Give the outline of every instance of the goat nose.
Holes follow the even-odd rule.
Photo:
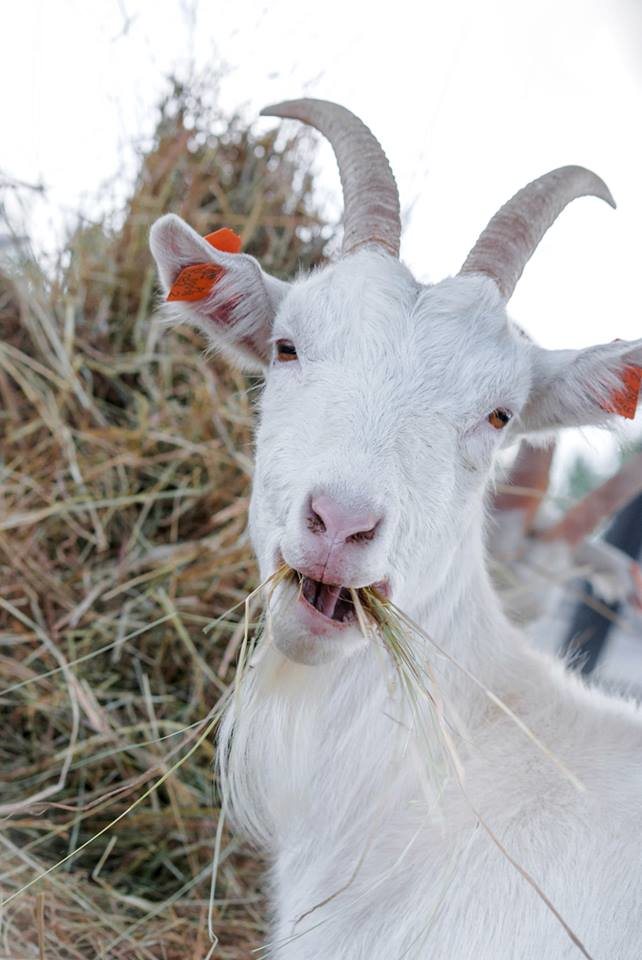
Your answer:
[[[370,507],[348,507],[341,504],[328,495],[320,494],[312,498],[309,505],[308,518],[308,527],[314,533],[323,534],[334,543],[368,541],[373,539],[382,518]]]

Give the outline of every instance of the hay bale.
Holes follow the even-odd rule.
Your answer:
[[[284,277],[322,262],[329,232],[313,202],[309,140],[249,130],[240,117],[225,118],[202,92],[173,83],[125,210],[97,225],[79,225],[70,237],[54,277],[46,276],[27,255],[0,277],[0,716],[3,734],[0,744],[0,891],[5,899],[85,843],[121,813],[185,753],[231,680],[241,614],[228,615],[207,635],[203,628],[244,597],[256,583],[256,569],[245,531],[251,467],[252,397],[259,385],[202,352],[203,343],[189,327],[166,332],[154,322],[155,276],[147,245],[149,224],[164,211],[179,212],[202,234],[226,224],[241,232],[245,250],[260,257],[267,270]],[[10,956],[156,958],[202,957],[207,953],[206,921],[212,844],[217,816],[212,769],[213,745],[210,740],[123,820],[6,906],[1,922],[0,950]],[[261,939],[265,920],[256,857],[226,837],[214,920],[224,958],[243,958]]]

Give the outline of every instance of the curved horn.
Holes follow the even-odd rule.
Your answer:
[[[493,279],[506,300],[510,298],[526,264],[547,230],[569,202],[582,196],[592,195],[600,198],[615,208],[615,203],[609,190],[601,178],[585,168],[578,166],[566,166],[552,171],[533,181],[517,193],[496,213],[480,236],[461,269],[459,274],[482,273]]]
[[[267,107],[261,111],[261,115],[295,119],[312,126],[325,136],[333,148],[339,168],[344,200],[344,233],[342,253],[346,255],[365,245],[379,245],[398,258],[401,231],[399,198],[395,180],[382,147],[366,126],[353,114],[343,107],[327,101],[315,99],[299,99],[285,102]]]

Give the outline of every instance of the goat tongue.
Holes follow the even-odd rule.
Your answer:
[[[307,577],[304,577],[302,585],[303,593],[309,603],[325,616],[329,618],[333,618],[337,605],[341,591],[341,586],[325,584]]]
[[[333,618],[341,590],[342,589],[340,585],[319,584],[320,588],[317,593],[315,601],[315,606],[322,614],[331,619]]]

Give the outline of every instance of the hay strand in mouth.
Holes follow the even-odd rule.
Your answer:
[[[531,742],[559,771],[575,788],[579,792],[585,792],[585,786],[579,779],[555,753],[547,747],[531,729],[513,710],[484,683],[440,645],[410,618],[391,603],[390,608],[412,632],[429,643],[438,655],[447,660],[461,672],[499,709],[510,719]]]
[[[454,725],[453,718],[447,719],[443,700],[429,662],[421,663],[407,638],[401,620],[390,612],[392,607],[389,601],[370,588],[364,588],[360,591],[352,591],[354,604],[361,610],[360,624],[365,618],[366,611],[376,625],[384,647],[393,662],[400,687],[406,704],[410,710],[414,732],[419,735],[423,752],[428,750],[428,762],[420,764],[420,774],[427,790],[427,798],[436,814],[438,810],[438,803],[451,769],[463,780],[464,768],[448,727]]]

